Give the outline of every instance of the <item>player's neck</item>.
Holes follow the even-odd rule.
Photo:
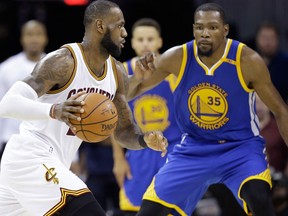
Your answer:
[[[227,40],[227,38],[219,47],[218,49],[214,51],[211,55],[207,56],[203,55],[198,55],[199,59],[209,68],[210,68],[220,60],[223,56],[226,48]]]
[[[29,61],[34,62],[38,62],[41,58],[42,57],[41,53],[37,54],[39,53],[32,55],[34,54],[30,54],[26,52],[26,57]]]
[[[104,68],[105,63],[109,56],[108,54],[106,55],[101,55],[99,49],[94,49],[94,48],[83,41],[81,44],[82,49],[84,57],[90,69],[91,70],[92,70],[95,75],[99,77],[103,74]]]

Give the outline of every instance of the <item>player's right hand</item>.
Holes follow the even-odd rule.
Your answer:
[[[132,179],[132,175],[128,161],[124,158],[114,158],[114,161],[113,172],[117,182],[120,188],[123,187],[125,178],[130,179],[128,180]]]
[[[136,79],[140,81],[145,80],[149,78],[150,78],[153,73],[155,69],[154,61],[156,57],[155,53],[151,52],[148,52],[142,57],[136,60],[135,64],[135,68],[134,72]]]
[[[163,157],[165,156],[167,152],[168,142],[167,140],[161,131],[151,131],[153,132],[148,132],[144,134],[144,140],[149,148],[150,148],[156,151],[160,151],[162,152],[161,155]]]
[[[82,107],[85,103],[84,101],[77,99],[78,98],[87,93],[84,91],[82,91],[72,96],[68,99],[62,103],[56,104],[54,106],[54,118],[56,119],[64,122],[73,130],[72,124],[71,124],[69,119],[73,119],[77,121],[81,121],[81,119],[80,117],[75,115],[75,113],[83,113],[84,111]]]

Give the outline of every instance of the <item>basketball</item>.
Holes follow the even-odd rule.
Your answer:
[[[99,142],[104,140],[112,134],[116,128],[118,120],[118,115],[117,110],[113,102],[107,97],[101,94],[95,93],[87,93],[77,98],[77,100],[85,100],[85,105],[82,106],[84,113],[75,114],[81,117],[81,122],[74,120],[70,119],[70,121],[76,129],[76,132],[74,129],[73,133],[82,140],[88,142]]]

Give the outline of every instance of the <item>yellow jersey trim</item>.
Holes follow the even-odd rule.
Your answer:
[[[243,204],[243,208],[247,215],[248,213],[248,208],[247,204],[244,200],[244,199],[241,198],[240,193],[241,190],[244,184],[249,181],[252,180],[256,179],[261,180],[267,182],[270,186],[271,189],[272,187],[272,183],[270,169],[268,168],[261,173],[257,175],[249,177],[242,182],[239,188],[238,192],[238,196],[241,201],[242,199]]]
[[[49,94],[56,94],[60,92],[65,90],[72,82],[76,74],[77,65],[77,61],[76,56],[72,48],[68,45],[65,45],[61,47],[63,48],[67,48],[71,53],[74,60],[74,68],[70,77],[67,83],[58,89],[52,90],[50,90],[46,93]]]
[[[177,79],[175,86],[175,87],[174,91],[178,86],[179,84],[182,79],[185,69],[187,61],[187,55],[188,57],[187,50],[187,44],[183,44],[185,45],[182,45],[183,51],[183,56],[181,66]]]
[[[237,50],[236,59],[236,66],[237,72],[241,85],[246,92],[252,92],[253,90],[254,89],[249,89],[245,82],[241,68],[241,57],[242,49],[244,45],[243,43],[240,43]]]
[[[127,62],[124,62],[122,63],[126,71],[126,72],[128,76],[128,66]]]
[[[177,78],[174,74],[169,74],[171,75],[168,75],[165,79],[169,84],[171,91],[172,92],[174,92],[176,88]]]
[[[224,58],[226,59],[223,59],[223,63],[224,62],[231,64],[236,65],[236,61],[228,58]]]
[[[82,194],[90,192],[91,191],[87,188],[85,188],[78,190],[70,190],[63,188],[61,188],[61,199],[59,203],[57,204],[51,209],[46,213],[45,212],[44,216],[51,216],[58,211],[62,207],[66,204],[66,199],[68,195],[77,196],[82,195]]]
[[[182,216],[187,216],[187,214],[178,206],[174,204],[169,203],[160,199],[157,195],[155,189],[154,190],[155,177],[154,177],[151,183],[144,194],[143,197],[144,200],[148,200],[161,204],[166,207],[171,208],[175,210]]]
[[[136,212],[139,211],[140,207],[141,206],[134,206],[130,201],[125,192],[124,188],[121,188],[119,193],[120,203],[119,201],[120,209],[123,211],[132,211]]]
[[[227,56],[230,49],[231,43],[232,45],[232,41],[231,39],[227,39],[227,41],[223,56],[209,69],[200,59],[198,56],[197,49],[196,41],[194,40],[193,46],[194,54],[195,58],[198,63],[204,70],[206,75],[213,76],[215,71],[225,60]]]

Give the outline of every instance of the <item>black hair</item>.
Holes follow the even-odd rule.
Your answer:
[[[136,27],[143,26],[147,26],[154,27],[159,33],[160,36],[161,34],[161,28],[159,23],[155,20],[151,18],[142,18],[138,20],[132,25],[132,32],[134,31]]]
[[[272,29],[276,34],[278,36],[280,35],[280,31],[279,28],[275,23],[267,21],[268,22],[265,22],[259,25],[256,31],[256,34],[258,34],[261,30],[265,28],[270,29]]]
[[[21,34],[23,34],[26,28],[31,24],[37,25],[40,26],[44,31],[46,35],[47,31],[46,27],[44,23],[40,21],[35,19],[33,19],[26,21],[21,27]]]
[[[194,17],[196,13],[200,11],[216,11],[220,13],[220,17],[225,25],[226,23],[226,16],[223,8],[219,5],[215,3],[206,3],[201,5],[197,8],[196,9],[194,15]]]
[[[102,18],[109,13],[111,8],[121,8],[117,4],[108,0],[97,0],[95,1],[94,1],[88,5],[85,11],[83,23],[85,27],[89,24],[95,19],[98,18]]]

